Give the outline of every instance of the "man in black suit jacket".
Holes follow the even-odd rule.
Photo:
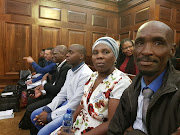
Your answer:
[[[42,79],[41,81],[42,83],[43,84],[35,88],[35,94],[31,94],[29,98],[28,99],[28,105],[25,113],[19,124],[19,128],[26,129],[30,129],[32,124],[30,118],[31,113],[36,109],[41,107],[51,102],[53,98],[58,94],[61,89],[62,85],[63,86],[66,79],[66,77],[67,71],[72,67],[66,63],[66,59],[67,47],[63,45],[57,45],[53,50],[53,61],[56,63],[58,63],[56,69],[52,74],[53,75],[47,74],[45,74]],[[49,77],[50,78],[49,81],[47,81]]]

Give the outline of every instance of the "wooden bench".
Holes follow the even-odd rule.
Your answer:
[[[133,80],[136,75],[131,74],[127,74],[130,79]]]

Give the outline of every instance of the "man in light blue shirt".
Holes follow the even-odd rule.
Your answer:
[[[22,58],[25,59],[26,59],[28,63],[32,64],[32,66],[35,70],[36,72],[42,74],[36,78],[32,79],[33,80],[29,80],[25,83],[28,84],[26,85],[34,83],[40,80],[41,80],[44,75],[52,70],[56,65],[52,60],[53,57],[52,52],[52,48],[48,48],[46,49],[45,50],[45,56],[44,56],[47,62],[46,61],[46,66],[44,67],[39,66],[33,59],[31,56]]]

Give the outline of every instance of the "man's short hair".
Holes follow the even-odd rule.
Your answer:
[[[50,48],[46,48],[45,50],[52,50],[54,48],[52,47],[48,47]]]
[[[84,59],[85,59],[87,54],[86,53],[86,49],[83,45],[79,44],[73,44],[70,46],[76,46],[78,52],[84,55]]]
[[[58,50],[61,54],[66,55],[68,51],[67,47],[64,45],[58,45],[54,48],[58,48],[60,50]]]

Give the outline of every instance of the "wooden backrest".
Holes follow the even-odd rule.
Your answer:
[[[136,75],[131,74],[127,74],[130,79],[133,80]]]

